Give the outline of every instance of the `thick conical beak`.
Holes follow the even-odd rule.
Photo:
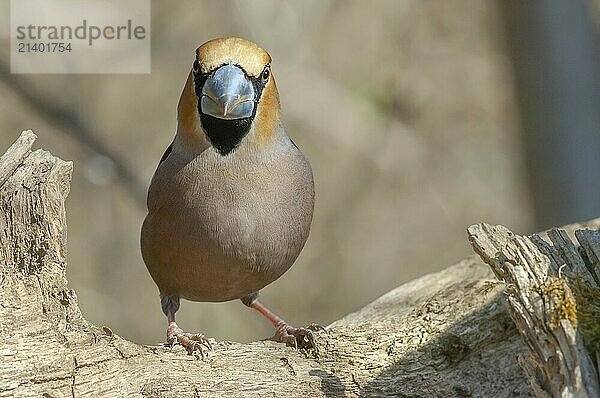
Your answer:
[[[253,113],[255,104],[255,96],[254,87],[240,68],[231,64],[227,64],[216,70],[206,81],[202,89],[201,104],[201,112],[220,119],[231,120],[251,117]]]

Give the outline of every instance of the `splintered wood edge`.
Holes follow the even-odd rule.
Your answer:
[[[550,230],[548,236],[552,245],[537,235],[529,237],[516,235],[504,226],[494,226],[484,223],[471,226],[467,230],[469,241],[473,249],[492,270],[497,277],[508,285],[507,291],[509,311],[522,337],[530,348],[531,359],[520,361],[537,396],[600,396],[598,376],[589,353],[585,348],[577,326],[576,311],[573,319],[561,316],[558,322],[552,322],[552,313],[561,303],[556,301],[557,294],[552,285],[561,282],[564,290],[562,300],[567,301],[573,294],[569,279],[561,276],[568,275],[580,275],[585,282],[596,288],[594,280],[581,274],[587,269],[574,243],[564,230]],[[534,363],[539,371],[531,371]],[[548,387],[541,392],[540,386]]]
[[[64,197],[68,192],[72,163],[63,161],[42,150],[30,151],[35,135],[29,132],[23,137],[24,145],[15,144],[9,152],[22,161],[14,166],[0,192],[0,199],[6,199],[6,209],[16,210],[17,217],[10,217],[8,211],[0,212],[0,238],[5,227],[23,240],[0,239],[0,250],[4,244],[10,254],[22,250],[24,261],[36,265],[25,272],[15,266],[0,273],[0,300],[10,300],[5,306],[0,303],[0,321],[10,322],[10,327],[0,328],[0,355],[10,359],[0,362],[0,396],[182,396],[255,396],[259,394],[283,396],[351,396],[432,395],[432,385],[438,396],[451,396],[459,389],[475,396],[497,396],[507,384],[514,391],[527,392],[527,382],[511,357],[516,352],[523,352],[523,343],[506,324],[505,308],[496,304],[501,289],[487,286],[490,272],[472,257],[451,268],[421,278],[399,287],[353,315],[347,316],[319,336],[322,352],[319,358],[303,355],[292,348],[271,342],[238,343],[218,342],[206,362],[187,355],[182,347],[143,346],[124,340],[108,328],[102,329],[86,321],[79,310],[76,296],[65,279],[66,259],[63,250],[66,227]],[[465,350],[478,353],[459,358],[447,354]],[[461,336],[447,331],[456,321]],[[482,365],[479,354],[487,359]]]
[[[0,157],[0,186],[1,188],[20,164],[21,164],[31,151],[32,145],[38,137],[30,130],[26,130],[21,133],[19,138],[9,147],[5,154]]]

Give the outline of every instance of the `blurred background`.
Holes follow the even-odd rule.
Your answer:
[[[327,324],[363,306],[402,283],[450,265],[471,254],[464,229],[476,222],[500,223],[522,233],[600,216],[600,91],[597,47],[600,0],[499,1],[454,0],[306,1],[152,1],[152,73],[147,75],[10,75],[9,70],[9,1],[2,1],[2,43],[0,55],[0,153],[25,129],[32,129],[40,136],[36,145],[74,163],[73,183],[67,203],[69,280],[86,318],[136,342],[154,344],[164,339],[166,321],[160,309],[157,289],[145,268],[139,251],[139,229],[145,213],[145,191],[161,155],[174,136],[176,105],[197,46],[214,37],[237,35],[257,42],[271,53],[282,102],[286,130],[311,161],[316,179],[317,200],[311,237],[297,262],[287,274],[261,292],[264,302],[297,326],[313,322]],[[183,302],[177,318],[182,327],[224,340],[249,341],[271,336],[273,328],[261,317],[237,301],[218,304]]]

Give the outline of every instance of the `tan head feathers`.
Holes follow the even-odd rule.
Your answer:
[[[253,42],[241,38],[232,37],[213,39],[200,46],[196,51],[196,58],[200,66],[201,73],[207,73],[224,64],[231,63],[236,64],[243,68],[247,74],[257,77],[261,74],[266,64],[271,63],[271,57],[266,51]]]

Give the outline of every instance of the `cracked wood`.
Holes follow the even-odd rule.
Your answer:
[[[585,339],[591,333],[599,333],[600,311],[597,305],[600,298],[600,286],[597,282],[600,269],[597,255],[600,251],[600,219],[582,225],[574,225],[566,228],[576,237],[579,247],[575,245],[566,230],[554,229],[547,232],[547,240],[538,235],[519,236],[504,227],[481,224],[471,226],[468,230],[469,239],[474,249],[500,279],[505,282],[510,314],[529,349],[529,355],[521,355],[520,362],[537,397],[600,397],[597,364],[598,353],[590,350],[599,350],[598,346],[585,348]],[[597,340],[600,336],[591,336]],[[592,312],[585,307],[592,307]]]
[[[72,165],[41,150],[31,151],[30,134],[26,133],[10,150],[20,161],[0,166],[0,170],[11,170],[0,192],[0,397],[225,397],[291,396],[304,397],[490,396],[531,396],[531,390],[515,356],[527,351],[505,309],[502,284],[497,283],[486,266],[472,257],[439,273],[428,275],[399,287],[358,311],[330,324],[327,333],[320,333],[321,357],[314,358],[273,342],[263,341],[246,344],[212,340],[213,349],[206,360],[187,355],[183,349],[140,345],[122,339],[108,327],[95,326],[81,317],[75,292],[67,285],[65,251],[66,223],[64,202],[69,190]],[[70,264],[82,268],[87,264]]]

